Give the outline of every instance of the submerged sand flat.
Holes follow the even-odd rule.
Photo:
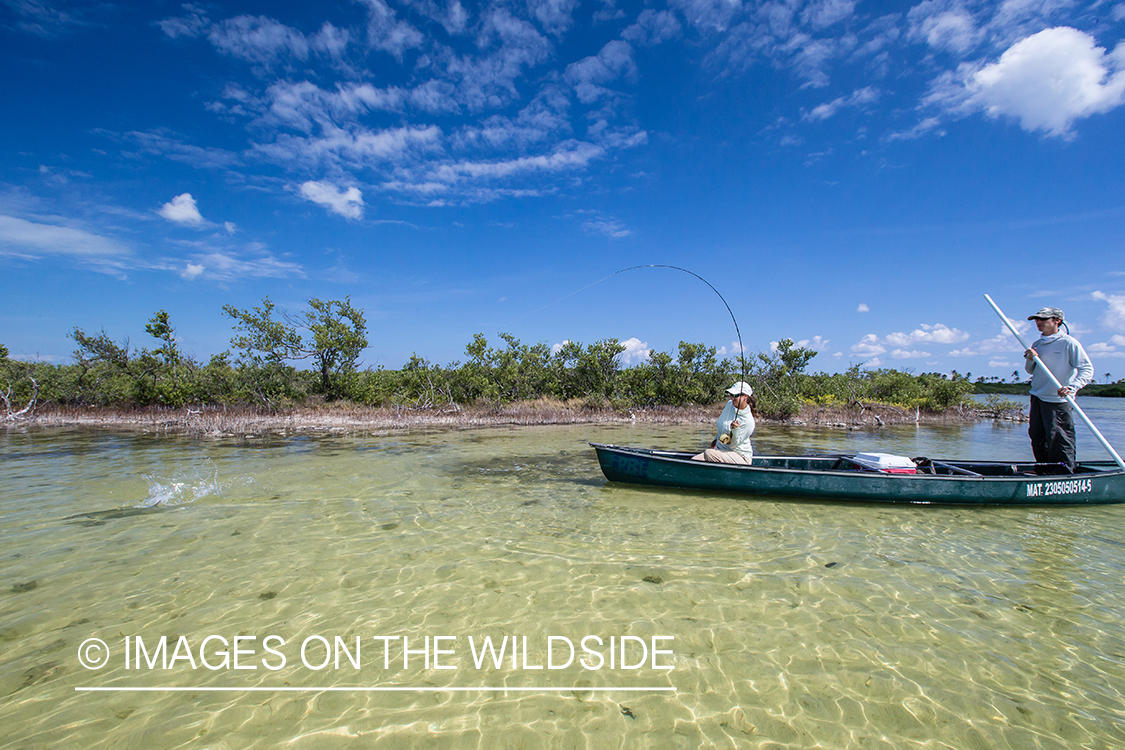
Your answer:
[[[662,747],[1111,748],[1125,743],[1121,655],[1125,650],[1125,544],[1121,508],[936,509],[774,501],[607,485],[586,441],[677,447],[706,442],[710,424],[498,428],[375,436],[265,437],[215,440],[83,430],[22,430],[0,436],[0,682],[3,747]],[[1025,440],[1021,426],[894,428],[870,433],[774,429],[759,440],[760,450],[852,448],[929,455],[1019,451]],[[83,667],[79,648],[93,637],[105,641],[109,662],[98,670]],[[503,658],[477,661],[485,638],[509,646]],[[163,636],[173,662],[166,670],[155,648]],[[84,692],[77,688],[163,688],[158,691]],[[671,652],[640,660],[640,643]]]

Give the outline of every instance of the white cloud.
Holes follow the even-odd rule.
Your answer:
[[[142,152],[162,155],[172,160],[188,164],[197,168],[227,169],[236,166],[240,160],[237,154],[219,148],[209,147],[201,147],[185,143],[167,129],[147,132],[130,132],[125,134],[127,138],[137,143]]]
[[[909,351],[901,349],[896,349],[891,352],[891,358],[902,359],[925,358],[933,356],[929,352],[913,350]]]
[[[454,164],[441,165],[434,170],[434,178],[443,182],[453,183],[464,178],[505,177],[524,172],[553,172],[585,167],[590,161],[603,155],[605,150],[592,144],[571,141],[560,144],[553,154],[523,157],[509,160],[492,162],[479,162],[465,161]]]
[[[194,257],[194,263],[189,262],[186,267],[178,271],[182,277],[190,280],[202,275],[212,280],[223,281],[250,278],[282,278],[290,276],[304,277],[302,266],[296,263],[281,261],[269,254],[254,250],[251,257],[243,257],[230,250],[216,250]]]
[[[203,10],[197,6],[185,4],[184,9],[189,12],[187,16],[167,19],[157,22],[166,35],[174,39],[179,37],[196,38],[202,35],[210,25],[210,21]]]
[[[739,341],[732,341],[729,349],[725,346],[719,348],[716,353],[720,360],[727,357],[734,358],[741,357],[746,351],[745,345],[740,345]]]
[[[355,121],[358,116],[373,110],[399,111],[407,97],[407,92],[395,87],[380,89],[368,83],[356,84],[352,83],[338,85],[335,91],[325,91],[309,81],[280,81],[271,85],[266,92],[269,107],[256,124],[265,125],[279,125],[309,133],[317,128],[330,129],[341,123]],[[241,92],[229,91],[228,96],[242,96]]]
[[[932,48],[962,54],[968,51],[977,45],[983,34],[973,16],[962,7],[950,7],[948,3],[937,0],[926,0],[912,8],[908,15],[909,31],[910,38],[924,40]]]
[[[368,166],[378,167],[407,159],[413,153],[437,148],[441,140],[441,131],[437,126],[397,128],[379,131],[371,131],[357,126],[351,132],[331,125],[321,137],[301,137],[281,133],[273,143],[255,145],[255,150],[268,160],[283,164],[308,168],[332,167],[357,169]]]
[[[180,274],[184,278],[188,280],[193,280],[199,276],[205,271],[205,266],[198,264],[188,263],[185,268]]]
[[[571,343],[570,340],[565,340],[562,342],[553,344],[551,348],[552,355],[557,355],[567,344]]]
[[[196,202],[190,193],[184,193],[175,197],[168,203],[163,204],[158,211],[159,215],[171,222],[179,224],[199,226],[204,224],[205,222],[198,209]]]
[[[532,14],[547,32],[557,37],[562,35],[571,25],[573,21],[572,14],[574,10],[578,5],[578,0],[528,0],[528,7]]]
[[[850,96],[840,97],[830,102],[819,105],[810,111],[802,115],[802,119],[806,121],[822,121],[834,116],[838,111],[846,107],[859,107],[876,102],[879,96],[878,90],[870,86],[855,91]]]
[[[635,23],[625,29],[621,34],[622,38],[634,44],[642,46],[649,46],[658,44],[676,37],[681,33],[682,27],[675,15],[669,11],[655,11],[651,9],[646,9],[640,13]]]
[[[880,344],[878,337],[874,334],[866,334],[859,342],[851,347],[851,353],[865,357],[869,357],[885,353],[887,351],[886,347]]]
[[[956,328],[950,328],[943,324],[929,325],[923,324],[920,328],[913,331],[909,334],[898,332],[890,334],[884,339],[889,345],[902,347],[921,342],[944,344],[952,344],[964,341],[969,338],[969,334]]]
[[[1115,334],[1109,339],[1110,343],[1116,346],[1120,346],[1125,347],[1125,336],[1119,334]]]
[[[622,364],[626,365],[637,364],[648,361],[653,351],[648,347],[647,342],[642,342],[638,339],[633,337],[621,342],[625,349],[620,355]]]
[[[1102,318],[1102,323],[1109,329],[1125,331],[1125,295],[1108,295],[1100,291],[1096,291],[1091,294],[1093,298],[1108,303],[1108,308]],[[1121,338],[1119,335],[1113,338]]]
[[[743,7],[741,0],[672,0],[670,5],[680,10],[690,24],[705,31],[720,32],[725,31],[732,20],[736,16],[742,11]]]
[[[857,312],[864,313],[871,311],[869,307],[866,303],[860,303],[857,308]]]
[[[19,257],[38,257],[44,255],[65,255],[91,259],[104,259],[118,261],[131,254],[130,249],[122,243],[81,229],[33,222],[10,216],[0,215],[0,254]]]
[[[605,45],[597,55],[587,57],[568,66],[565,74],[566,80],[574,86],[576,96],[581,102],[590,104],[610,92],[602,86],[623,76],[630,77],[635,75],[636,68],[632,55],[632,47],[627,41],[613,40]]]
[[[373,48],[386,51],[401,62],[405,51],[422,46],[426,38],[408,22],[397,20],[396,13],[384,0],[361,0],[368,8],[368,43]]]
[[[819,334],[811,339],[800,340],[796,342],[796,347],[809,348],[819,352],[823,351],[828,348],[830,341],[829,339],[823,339]],[[771,342],[771,350],[773,350],[776,342]]]
[[[19,19],[16,26],[20,31],[42,37],[55,37],[72,30],[92,25],[83,16],[82,12],[77,9],[61,9],[63,3],[49,2],[42,0],[7,0],[5,4],[9,12],[13,14]]]
[[[300,194],[307,200],[327,208],[330,211],[346,218],[359,220],[363,217],[364,203],[360,189],[353,186],[343,190],[329,183],[320,181],[307,181],[300,186]]]
[[[981,67],[963,65],[956,74],[947,74],[936,81],[924,101],[960,115],[982,110],[990,118],[1015,117],[1026,132],[1041,131],[1050,136],[1071,137],[1071,125],[1078,119],[1109,111],[1125,103],[1125,43],[1119,44],[1111,54],[1096,46],[1093,36],[1069,27],[1049,28],[1020,40],[1003,53],[997,62]]]
[[[257,64],[270,65],[282,58],[291,56],[300,60],[308,59],[309,45],[303,34],[272,19],[262,16],[243,15],[212,25],[208,38],[215,47],[226,54]]]
[[[818,0],[807,5],[801,13],[801,20],[816,29],[822,29],[835,24],[853,15],[856,4],[856,0]]]
[[[581,225],[586,232],[593,234],[602,234],[613,239],[619,239],[633,235],[633,230],[629,229],[618,220],[610,217],[589,219]]]
[[[885,137],[886,141],[913,140],[919,138],[927,133],[934,132],[939,136],[945,136],[945,131],[940,128],[941,124],[941,119],[937,117],[927,117],[914,126],[906,130],[892,133]]]

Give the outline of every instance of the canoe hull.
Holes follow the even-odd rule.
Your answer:
[[[747,466],[692,461],[687,453],[630,448],[592,443],[604,474],[609,481],[654,486],[828,500],[947,505],[1093,505],[1125,502],[1125,473],[1110,462],[1083,462],[1079,473],[1069,476],[1026,476],[1019,472],[1020,464],[1005,464],[1003,469],[1012,471],[1010,476],[895,474],[837,468],[836,457],[755,457],[755,465]],[[957,462],[960,466],[980,468],[985,465]]]

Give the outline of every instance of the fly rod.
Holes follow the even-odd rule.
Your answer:
[[[680,271],[688,274],[703,282],[717,295],[724,305],[734,325],[738,341],[741,370],[741,379],[745,382],[747,369],[745,359],[745,353],[738,324],[733,312],[722,294],[709,282],[701,276],[687,269],[673,265],[661,264],[645,264],[621,269],[563,297],[522,316],[519,320],[609,279],[617,275],[630,271],[647,268],[665,268]]]
[[[1052,383],[1060,390],[1064,387],[1031,347],[1027,345],[1012,323],[987,293],[984,297],[1024,349],[1032,351],[1037,364],[1047,375]],[[1125,462],[1108,441],[1094,425],[1090,419],[1077,404],[1074,397],[1068,394],[1064,396],[1087,426],[1120,467],[1125,471]]]

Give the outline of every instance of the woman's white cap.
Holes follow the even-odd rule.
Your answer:
[[[753,395],[753,388],[747,383],[742,381],[738,381],[725,391],[732,396],[736,396],[742,394]]]

